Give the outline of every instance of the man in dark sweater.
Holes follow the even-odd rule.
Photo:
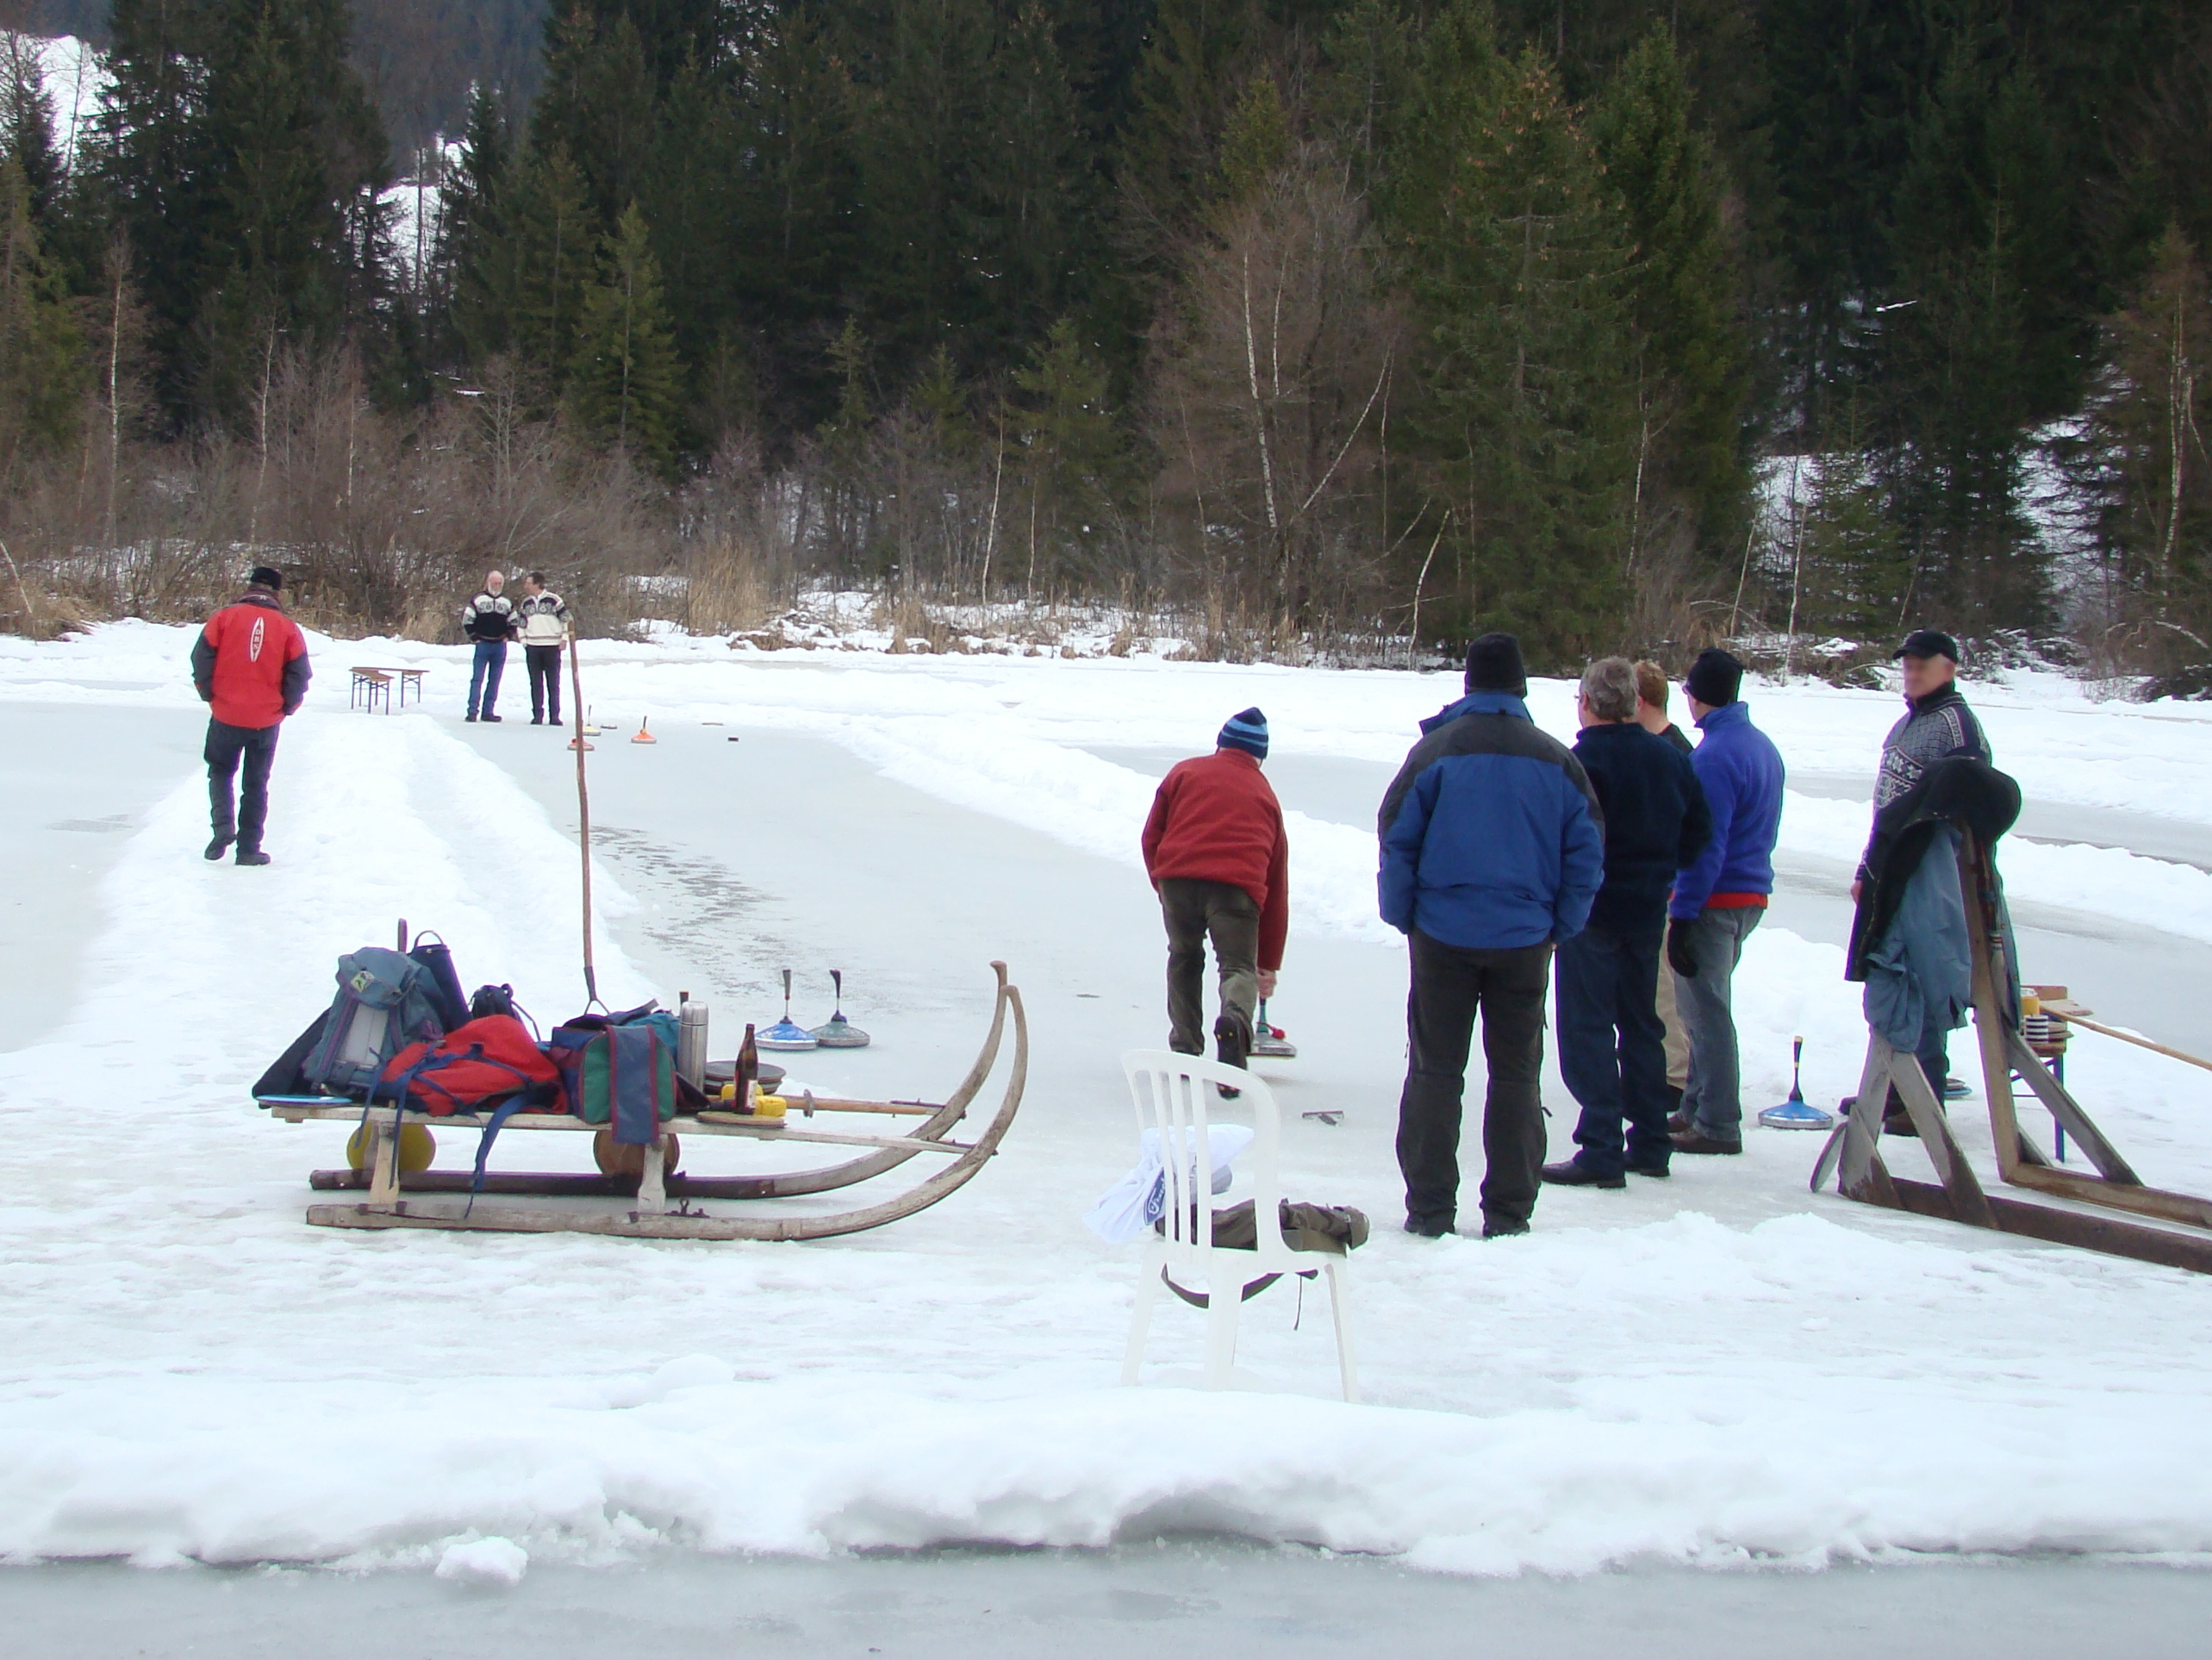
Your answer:
[[[1593,663],[1583,677],[1577,711],[1582,730],[1573,747],[1604,814],[1604,874],[1585,929],[1561,945],[1554,964],[1561,1075],[1582,1109],[1573,1137],[1580,1149],[1572,1159],[1542,1167],[1542,1179],[1557,1184],[1623,1188],[1626,1171],[1661,1178],[1669,1174],[1670,1139],[1662,1025],[1654,1008],[1668,896],[1676,870],[1694,859],[1710,839],[1710,816],[1689,758],[1637,722],[1637,672],[1627,658],[1613,657]]]
[[[1525,705],[1526,682],[1517,639],[1492,633],[1470,646],[1464,696],[1429,720],[1381,804],[1379,890],[1381,918],[1409,937],[1409,1067],[1401,1097],[1397,1151],[1406,1187],[1407,1232],[1433,1239],[1455,1230],[1459,1183],[1458,1151],[1467,1062],[1479,1012],[1487,1074],[1483,1132],[1486,1168],[1480,1195],[1485,1239],[1527,1233],[1547,1143],[1540,1093],[1547,974],[1553,947],[1581,931],[1602,876],[1603,832],[1589,782],[1571,752],[1534,726]]]
[[[1219,977],[1221,1011],[1213,1028],[1219,1061],[1243,1068],[1251,1048],[1256,998],[1273,995],[1287,932],[1287,844],[1280,806],[1261,769],[1269,747],[1266,717],[1255,707],[1231,717],[1218,734],[1216,752],[1177,763],[1160,785],[1141,839],[1146,869],[1158,895],[1168,940],[1168,993],[1171,1049],[1187,1054],[1204,1053],[1202,986],[1207,941],[1212,941]]]

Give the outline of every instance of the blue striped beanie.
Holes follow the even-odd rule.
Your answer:
[[[1217,740],[1218,747],[1241,750],[1263,761],[1268,752],[1268,735],[1266,718],[1259,708],[1252,707],[1233,715],[1221,729]]]

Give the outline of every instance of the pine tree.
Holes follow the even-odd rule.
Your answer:
[[[1920,113],[1897,202],[1891,245],[1897,309],[1883,315],[1881,431],[1894,447],[1892,470],[1904,532],[1935,603],[1962,629],[2046,624],[2052,615],[2049,556],[2025,513],[2022,497],[2030,427],[2073,405],[2078,396],[2077,361],[2090,344],[2058,301],[2066,256],[2065,191],[2035,79],[2027,66],[1991,61],[1977,40],[1963,35],[1953,43],[1938,86]]]
[[[1081,148],[1081,111],[1048,15],[1034,0],[1027,0],[1008,21],[991,59],[987,142],[975,162],[979,223],[975,257],[976,359],[1001,363],[1079,300],[1100,249],[1092,232],[1094,186]]]
[[[620,213],[645,193],[656,134],[657,86],[636,28],[626,12],[617,8],[603,23],[580,4],[549,19],[545,78],[532,109],[528,137],[533,152],[564,151],[580,172],[595,228],[611,230]]]
[[[1625,285],[1642,354],[1644,384],[1639,394],[1639,533],[1656,517],[1659,501],[1670,493],[1686,504],[1694,535],[1709,552],[1739,543],[1750,480],[1746,460],[1747,346],[1738,314],[1741,272],[1722,219],[1723,182],[1710,143],[1691,122],[1691,88],[1671,34],[1656,28],[1629,53],[1598,108],[1592,132],[1610,186],[1623,201],[1634,261]]]
[[[506,347],[514,291],[511,274],[501,264],[510,176],[510,135],[503,103],[496,89],[480,83],[474,91],[459,160],[441,185],[436,260],[448,296],[452,332],[465,359],[478,364]]]
[[[59,282],[41,249],[28,181],[12,153],[0,158],[0,480],[14,481],[18,460],[27,450],[58,447],[74,436],[88,371],[81,340]]]
[[[1010,414],[1019,437],[1026,527],[1009,526],[1008,543],[1019,547],[1025,536],[1026,592],[1034,598],[1041,577],[1050,589],[1063,582],[1095,592],[1118,513],[1127,461],[1125,440],[1108,403],[1109,374],[1099,353],[1084,341],[1072,318],[1057,320],[1013,378],[1020,396]]]
[[[587,0],[588,9],[602,29],[619,19],[628,25],[639,41],[641,59],[658,85],[667,87],[687,66],[702,69],[714,66],[727,47],[739,8],[724,0]]]
[[[801,431],[825,418],[836,390],[826,377],[822,343],[844,303],[857,262],[858,175],[852,91],[819,33],[804,14],[794,14],[751,41],[734,76],[740,105],[737,115],[751,165],[735,173],[728,278],[732,300],[748,324],[759,328],[786,420]]]
[[[644,218],[633,206],[621,214],[614,234],[601,243],[599,280],[586,291],[568,391],[571,406],[589,430],[655,471],[667,472],[673,466],[681,408],[680,378],[655,259]]]
[[[1916,586],[1890,509],[1879,457],[1868,449],[1856,403],[1847,405],[1829,443],[1798,465],[1811,468],[1792,552],[1791,608],[1798,633],[1836,634],[1862,645],[1896,638]]]
[[[54,102],[46,84],[41,53],[30,37],[13,34],[0,41],[0,152],[13,159],[23,176],[31,215],[43,234],[51,234],[59,210],[67,167],[53,140]]]
[[[1288,155],[1293,140],[1288,116],[1273,78],[1264,74],[1255,76],[1224,126],[1215,190],[1223,200],[1233,203],[1244,202],[1260,190]]]
[[[1603,186],[1598,164],[1543,59],[1530,53],[1509,62],[1498,54],[1486,8],[1464,0],[1438,19],[1429,41],[1404,156],[1393,170],[1386,229],[1407,273],[1424,383],[1411,426],[1439,507],[1449,508],[1467,623],[1514,628],[1535,662],[1574,663],[1617,642],[1624,615],[1623,568],[1632,491],[1633,369],[1619,280],[1628,234]]]
[[[985,214],[975,151],[978,134],[988,130],[989,61],[994,24],[988,0],[888,0],[888,50],[882,82],[865,103],[860,143],[863,203],[863,279],[882,347],[895,370],[919,359],[941,341],[958,340],[987,309],[976,259]]]
[[[192,402],[194,371],[190,335],[224,238],[219,212],[216,144],[206,116],[206,70],[210,46],[227,9],[221,0],[182,4],[157,0],[114,0],[110,13],[109,86],[99,119],[97,135],[103,181],[134,259],[132,278],[148,313],[153,391],[174,421]]]
[[[1250,53],[1254,32],[1251,8],[1235,0],[1160,0],[1149,44],[1133,81],[1134,109],[1117,159],[1116,173],[1131,222],[1128,234],[1140,259],[1159,261],[1187,234],[1207,199],[1218,164],[1216,152],[1222,117],[1233,106],[1231,92]]]
[[[563,148],[533,153],[516,173],[498,245],[490,262],[499,292],[511,296],[506,306],[505,340],[545,396],[558,395],[573,354],[597,237],[586,204],[583,179]]]
[[[2142,284],[2106,329],[2104,374],[2090,406],[2086,492],[2097,509],[2092,528],[2103,569],[2107,634],[2090,642],[2099,658],[2126,667],[2160,670],[2212,665],[2212,290],[2202,260],[2178,227],[2168,227]]]
[[[264,374],[277,339],[309,353],[378,328],[389,257],[379,194],[389,179],[385,144],[377,114],[347,57],[347,16],[340,0],[115,0],[110,67],[114,78],[100,126],[103,170],[152,320],[156,390],[174,421],[202,414],[240,420],[250,386]]]

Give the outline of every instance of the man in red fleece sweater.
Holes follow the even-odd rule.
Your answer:
[[[1251,1048],[1256,1001],[1273,993],[1287,930],[1287,846],[1280,805],[1260,769],[1269,747],[1265,716],[1254,707],[1234,715],[1220,731],[1216,753],[1179,762],[1160,784],[1142,837],[1146,868],[1160,898],[1169,945],[1168,985],[1171,1049],[1187,1054],[1204,1053],[1202,983],[1206,939],[1211,938],[1219,976],[1221,1013],[1214,1026],[1218,1059],[1242,1068]]]
[[[305,641],[297,625],[280,608],[281,572],[271,567],[255,567],[246,595],[209,618],[192,650],[191,665],[196,690],[212,709],[203,754],[209,769],[213,836],[203,856],[215,861],[235,842],[237,865],[260,866],[271,863],[261,846],[267,814],[267,788],[281,721],[299,710],[311,675]],[[234,802],[233,789],[242,758],[244,764],[242,797]]]

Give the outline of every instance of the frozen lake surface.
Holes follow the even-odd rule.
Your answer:
[[[713,1006],[717,1054],[777,1010],[777,970],[795,970],[801,1020],[826,1015],[832,966],[875,1047],[793,1065],[816,1089],[904,1095],[949,1088],[981,1041],[994,956],[1025,989],[1037,1044],[1029,1096],[1000,1157],[950,1201],[894,1228],[813,1245],[655,1245],[578,1236],[354,1235],[302,1226],[307,1170],[337,1162],[343,1126],[265,1122],[247,1087],[328,996],[335,956],[409,920],[452,941],[466,982],[505,981],[548,1024],[579,1006],[573,759],[558,732],[458,722],[464,653],[399,642],[315,643],[323,677],[278,756],[268,871],[209,864],[187,631],[127,625],[50,647],[0,640],[1,840],[16,873],[0,967],[0,1125],[11,1149],[0,1240],[0,1557],[61,1564],[0,1571],[0,1605],[41,1642],[112,1630],[91,1652],[215,1652],[310,1628],[334,1651],[503,1653],[602,1632],[669,1648],[732,1633],[763,1652],[1120,1652],[1150,1636],[1265,1631],[1287,1653],[1480,1628],[1551,1655],[1657,1631],[1717,1654],[1733,1636],[1959,1651],[1949,1630],[2002,1632],[2018,1653],[2079,1652],[2117,1628],[2143,1653],[2203,1619],[2202,1574],[2114,1564],[2115,1554],[2212,1552],[2209,1284],[2180,1273],[1982,1234],[1805,1192],[1812,1139],[1758,1132],[1741,1160],[1685,1161],[1671,1182],[1546,1195],[1525,1240],[1414,1242],[1400,1233],[1392,1134],[1403,1048],[1404,950],[1373,917],[1373,804],[1411,731],[1452,690],[1436,677],[1137,663],[733,653],[715,641],[587,648],[588,694],[608,730],[591,758],[601,986],[614,1004],[689,989]],[[1282,1392],[1234,1397],[1113,1388],[1134,1264],[1077,1221],[1131,1156],[1118,1052],[1161,1040],[1159,921],[1134,846],[1156,774],[1247,702],[1268,709],[1293,843],[1293,935],[1275,1013],[1302,1054],[1275,1068],[1293,1190],[1368,1209],[1379,1226],[1354,1264],[1366,1406],[1334,1401],[1327,1328],[1280,1290],[1252,1304],[1243,1358]],[[2004,858],[2032,976],[2199,1053],[2212,953],[2212,724],[2194,711],[2096,707],[2051,682],[1974,690],[2032,813]],[[1795,771],[1778,902],[1738,981],[1750,1099],[1780,1098],[1798,1033],[1815,1100],[1851,1086],[1865,1031],[1839,950],[1865,768],[1894,702],[1798,686],[1753,694]],[[2201,1072],[2084,1036],[2069,1079],[2149,1180],[2212,1188],[2212,1093]],[[427,712],[347,712],[346,662],[418,663],[432,671]],[[528,1571],[513,1589],[463,1589],[429,1570],[511,1549]],[[495,1162],[577,1164],[583,1138],[508,1136]],[[691,1170],[759,1169],[797,1149],[686,1148]],[[1199,1325],[1172,1310],[1156,1323],[1155,1363],[1187,1363]],[[1537,718],[1565,733],[1567,687],[1540,683]],[[1961,1139],[1987,1170],[1987,1126],[1963,1109]],[[1573,1108],[1548,1068],[1556,1153]]]
[[[1929,1660],[2003,1653],[2012,1660],[2064,1660],[2122,1652],[2139,1660],[2193,1660],[2212,1613],[2212,1572],[2171,1567],[2043,1561],[1836,1569],[1818,1574],[1641,1570],[1561,1579],[1474,1580],[1424,1574],[1387,1563],[1217,1540],[1178,1539],[1091,1553],[945,1551],[819,1563],[770,1560],[734,1563],[670,1555],[616,1569],[534,1571],[516,1588],[462,1588],[421,1575],[343,1576],[321,1571],[204,1570],[155,1574],[101,1565],[0,1571],[0,1603],[16,1660],[107,1660],[118,1656],[284,1660],[308,1652],[340,1660],[582,1660],[626,1651],[677,1660],[809,1660],[879,1654],[889,1660],[1117,1660],[1162,1651],[1333,1660],[1348,1654],[1649,1660],[1862,1660],[1870,1653]]]

